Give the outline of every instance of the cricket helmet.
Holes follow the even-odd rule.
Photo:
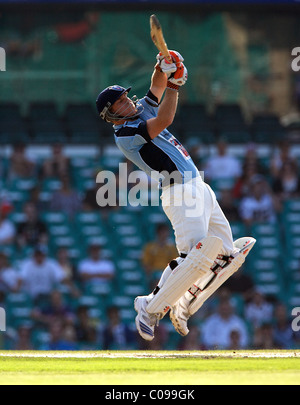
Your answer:
[[[118,112],[112,113],[109,110],[112,105],[125,93],[130,91],[132,87],[125,88],[121,86],[117,85],[113,85],[106,88],[99,94],[96,100],[96,105],[98,113],[101,118],[106,121],[116,121],[126,119],[134,119],[138,117],[142,111],[141,108],[137,107],[137,113],[133,115],[129,116],[119,115]],[[139,99],[135,99],[132,101],[136,104]]]

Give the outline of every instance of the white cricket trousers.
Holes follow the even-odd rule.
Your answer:
[[[216,236],[222,239],[223,243],[223,249],[220,253],[226,255],[230,255],[234,249],[232,233],[230,225],[218,203],[215,194],[208,184],[206,184],[200,176],[182,184],[175,184],[170,186],[164,187],[161,196],[162,206],[165,213],[169,219],[174,230],[176,246],[179,253],[187,254],[197,243],[201,239],[208,236]]]

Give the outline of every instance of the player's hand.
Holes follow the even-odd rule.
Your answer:
[[[183,63],[181,61],[175,72],[171,74],[168,80],[170,82],[177,86],[183,86],[186,82],[188,77],[188,73],[187,69]]]
[[[174,73],[175,73],[178,67],[183,61],[184,60],[182,56],[179,52],[171,50],[169,50],[169,52],[171,56],[173,62],[171,63],[167,60],[164,57],[161,53],[161,52],[156,56],[157,62],[162,72],[166,74],[168,78]]]

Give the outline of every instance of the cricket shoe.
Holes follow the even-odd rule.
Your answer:
[[[138,314],[135,319],[136,327],[139,333],[142,338],[148,341],[152,341],[154,337],[154,329],[158,322],[158,317],[153,314],[149,314],[146,310],[149,300],[149,296],[139,296],[135,298],[134,305],[135,310]]]
[[[189,330],[187,326],[187,322],[190,316],[189,314],[188,307],[189,303],[190,303],[184,295],[171,309],[169,314],[170,318],[171,321],[175,329],[180,335],[185,336],[189,333]]]

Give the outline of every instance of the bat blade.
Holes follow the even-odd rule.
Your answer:
[[[172,59],[169,53],[167,45],[164,38],[162,28],[160,23],[158,19],[155,14],[154,14],[150,16],[150,32],[151,38],[153,42],[157,48],[167,60],[168,62],[172,63]]]

